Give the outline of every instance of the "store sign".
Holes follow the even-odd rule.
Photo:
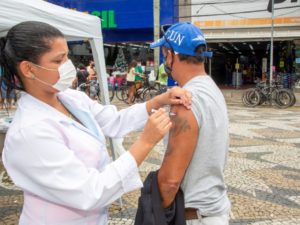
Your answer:
[[[105,10],[101,11],[95,10],[90,12],[88,11],[82,11],[85,13],[97,16],[100,18],[101,18],[102,26],[102,28],[117,28],[117,25],[115,21],[116,21],[115,16],[115,11],[113,10]],[[70,8],[73,10],[77,11],[77,9],[75,8]]]
[[[96,11],[92,11],[90,14],[100,17],[102,20],[102,28],[117,28],[117,24],[115,22],[115,12],[114,10],[110,10],[106,11],[107,10],[102,11],[94,10]]]
[[[272,2],[274,2],[274,8],[276,4],[282,3],[288,0],[269,0],[268,7],[267,8],[269,12],[272,12]],[[292,3],[295,2],[299,1],[297,0],[290,0]]]
[[[142,5],[140,0],[48,0],[48,2],[52,3],[74,10],[86,13],[100,17],[102,22],[102,28],[112,29],[145,28],[149,27],[149,28],[153,27],[153,0],[143,0]]]
[[[271,16],[270,0],[252,1],[228,1],[220,2],[216,1],[214,2],[207,0],[191,0],[191,17],[194,24],[202,28],[237,28],[266,27],[270,27],[272,21]],[[274,9],[274,26],[300,26],[300,0],[275,0]]]

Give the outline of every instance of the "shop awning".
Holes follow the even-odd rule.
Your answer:
[[[271,29],[269,28],[244,29],[241,28],[237,29],[203,29],[207,42],[234,42],[257,41],[263,41],[270,40],[271,36]],[[300,31],[299,27],[282,27],[280,28],[276,28],[274,31],[274,40],[290,40],[299,39],[300,37]]]

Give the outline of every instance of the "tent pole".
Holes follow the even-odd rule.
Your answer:
[[[99,37],[100,38],[94,39],[90,39],[89,41],[92,49],[93,57],[94,60],[97,73],[97,78],[99,82],[99,86],[101,93],[101,99],[105,106],[110,104],[109,98],[108,87],[107,79],[106,66],[104,56],[104,52],[103,47],[99,47],[104,45],[103,44],[103,39]],[[110,145],[112,152],[112,159],[116,161],[116,156],[114,146],[115,146],[114,141],[114,139],[110,138],[109,139]],[[123,204],[122,203],[122,198],[119,199],[120,206],[122,209]]]
[[[270,85],[271,85],[273,77],[273,45],[274,39],[273,41],[274,37],[273,38],[274,34],[274,0],[272,0],[272,9],[271,26],[271,37],[270,54],[270,75],[269,79]]]
[[[104,52],[103,47],[99,47],[102,46],[103,46],[103,42],[102,38],[98,38],[96,39],[91,39],[89,40],[92,50],[93,56],[94,62],[95,60],[95,65],[97,73],[97,80],[98,78],[101,94],[101,101],[106,105],[110,104],[109,97],[108,87],[107,78],[106,68],[104,56]]]
[[[154,41],[158,40],[160,37],[160,0],[154,0],[153,3],[153,19],[154,23],[153,25],[154,31],[153,29],[154,35]],[[157,73],[160,65],[160,48],[155,48],[154,51],[154,71],[155,77],[157,77]]]

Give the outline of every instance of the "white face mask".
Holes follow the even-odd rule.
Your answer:
[[[32,79],[35,79],[41,82],[42,83],[52,87],[59,91],[64,91],[70,87],[72,83],[76,76],[76,69],[71,60],[68,59],[68,60],[59,66],[58,71],[60,76],[58,81],[53,85],[50,84],[41,80],[38,78],[33,74]],[[38,65],[34,64],[36,66],[43,69],[51,71],[56,71],[58,70],[46,68]]]
[[[60,91],[64,91],[70,87],[72,83],[76,76],[76,69],[71,60],[68,59],[66,62],[61,65],[58,69],[60,76],[60,77],[56,84],[53,85],[54,88]]]

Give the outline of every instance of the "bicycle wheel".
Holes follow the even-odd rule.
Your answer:
[[[278,91],[277,98],[275,102],[275,106],[278,108],[283,109],[290,107],[293,101],[293,98],[291,94],[288,90],[282,89]]]
[[[126,87],[123,87],[120,91],[120,93],[122,101],[127,102],[129,95],[129,89],[126,85]]]
[[[293,98],[293,99],[290,106],[291,106],[291,107],[295,105],[296,102],[296,98],[294,94],[292,94]]]
[[[261,97],[260,93],[256,90],[255,89],[251,89],[246,92],[245,93],[242,98],[242,100],[245,106],[250,107],[254,107],[260,104],[261,104]]]
[[[250,89],[245,90],[242,95],[242,98],[241,99],[244,105],[244,106],[248,107],[248,103],[247,96],[249,92],[255,90],[254,88],[250,88]]]
[[[160,94],[160,93],[156,88],[152,87],[147,89],[144,91],[143,98],[144,103],[146,101],[147,101]]]
[[[118,100],[123,101],[122,96],[122,90],[124,89],[128,89],[128,85],[127,85],[126,81],[122,81],[120,85],[120,87],[119,85],[115,91],[115,94]]]
[[[146,89],[147,91],[147,88],[142,87],[138,89],[137,89],[135,93],[133,98],[133,102],[137,101],[138,102],[143,102],[144,97],[144,93]]]
[[[295,105],[296,101],[296,98],[292,90],[288,89],[284,89],[290,93],[292,99],[291,102],[290,107]]]
[[[247,99],[249,103],[250,108],[251,107],[254,107],[259,105],[262,104],[261,97],[261,93],[260,95],[259,91],[255,90],[251,92],[247,95]]]
[[[122,101],[122,99],[121,90],[125,87],[118,87],[116,91],[115,92],[116,98],[121,101]]]

